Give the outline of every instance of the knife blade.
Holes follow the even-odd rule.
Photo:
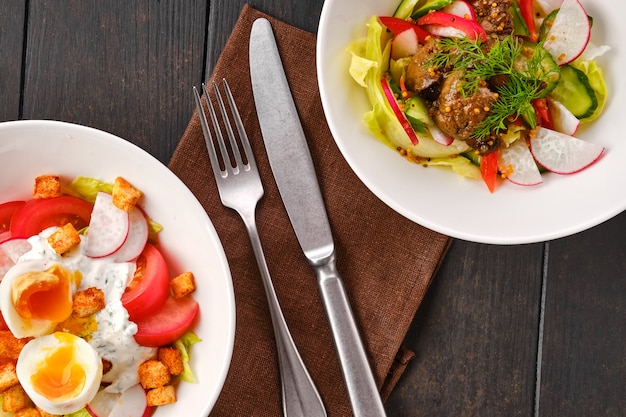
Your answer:
[[[341,278],[336,268],[334,242],[323,199],[306,139],[284,70],[271,25],[267,19],[260,18],[253,22],[250,38],[249,53],[251,79],[254,99],[262,135],[272,171],[289,218],[304,254],[316,272],[318,284],[333,336],[353,411],[356,417],[386,416],[362,340]]]

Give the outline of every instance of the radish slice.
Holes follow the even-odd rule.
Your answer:
[[[587,13],[578,0],[564,0],[546,37],[543,47],[549,51],[559,65],[564,65],[576,59],[585,49],[589,41],[591,28]]]
[[[474,10],[472,6],[467,2],[463,0],[456,0],[451,3],[443,8],[441,11],[472,20],[476,20],[476,15]]]
[[[402,32],[394,37],[392,42],[391,53],[391,57],[395,60],[406,57],[412,56],[418,51],[419,43],[417,35],[415,31],[411,29],[409,29]]]
[[[441,37],[449,37],[462,38],[466,36],[465,32],[461,30],[448,26],[428,25],[424,25],[423,27],[425,30],[433,35]]]
[[[11,237],[11,233],[8,229],[7,231],[1,232],[0,233],[0,242],[3,242],[10,239]]]
[[[32,249],[32,245],[28,241],[27,239],[19,238],[14,238],[0,243],[0,250],[7,254],[12,261],[16,263],[22,255],[26,253]]]
[[[555,130],[562,133],[573,136],[580,126],[580,121],[561,103],[555,100],[547,98],[548,106],[554,129]]]
[[[554,10],[560,8],[562,3],[563,3],[563,0],[535,0],[536,5],[542,10],[544,14],[548,14]]]
[[[536,131],[536,136],[530,140],[531,151],[536,161],[550,171],[561,174],[570,174],[580,171],[589,166],[599,159],[604,151],[604,147],[552,130],[540,127]]]
[[[121,396],[121,394],[108,392],[104,390],[100,390],[95,396],[86,406],[86,409],[92,417],[108,417],[114,407]]]
[[[499,153],[498,164],[500,172],[505,173],[506,179],[515,184],[526,186],[536,185],[542,183],[541,174],[531,153],[526,143],[522,140],[518,140],[506,148],[500,149]]]
[[[85,245],[83,249],[85,255],[91,257],[98,258],[107,256],[118,250],[124,243],[128,235],[129,229],[129,214],[113,205],[111,195],[100,191],[97,195],[92,213]]]
[[[127,238],[121,248],[112,254],[116,262],[127,262],[136,259],[142,252],[148,240],[149,230],[147,219],[141,209],[134,207],[129,213],[129,229]]]
[[[427,128],[431,134],[431,135],[436,142],[442,145],[447,146],[448,146],[453,143],[454,139],[450,136],[446,135],[442,130],[435,125],[433,124],[427,126]]]
[[[396,99],[389,85],[388,79],[382,78],[381,81],[382,88],[387,100],[391,107],[399,122],[411,141],[412,145],[418,145],[419,141],[411,125],[403,113],[398,106]]]
[[[138,384],[136,384],[125,390],[124,390],[109,414],[108,417],[143,417],[148,410],[146,395],[144,389]]]

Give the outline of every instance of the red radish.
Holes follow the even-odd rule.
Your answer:
[[[395,36],[407,30],[413,30],[416,34],[419,42],[423,44],[430,35],[430,34],[415,24],[409,21],[402,19],[394,17],[386,16],[380,16],[379,19],[382,24]]]
[[[524,140],[517,140],[508,147],[504,147],[500,149],[498,163],[500,172],[511,182],[519,185],[530,186],[542,183],[541,174],[531,153]]]
[[[536,5],[543,11],[546,15],[555,10],[561,7],[563,0],[535,0]]]
[[[124,243],[112,256],[114,257],[116,262],[127,262],[133,260],[139,256],[143,250],[148,239],[149,229],[147,220],[141,209],[134,207],[129,213],[129,230],[128,235]]]
[[[0,243],[0,250],[7,254],[13,262],[17,262],[21,256],[32,249],[32,245],[28,241],[27,239],[21,238],[14,238]]]
[[[382,88],[388,102],[401,125],[404,130],[407,134],[412,145],[417,145],[419,141],[410,123],[406,118],[403,112],[399,108],[395,97],[390,87],[387,79],[383,78],[381,81]]]
[[[599,159],[604,151],[604,147],[549,129],[540,127],[536,129],[536,135],[530,140],[531,151],[536,161],[550,171],[561,174],[569,174],[578,172],[589,166]]]
[[[97,258],[108,256],[118,250],[124,243],[128,235],[129,229],[129,214],[125,211],[118,208],[113,204],[111,195],[100,191],[97,195],[89,224],[88,234],[83,250],[86,256]]]
[[[8,229],[7,231],[0,232],[0,243],[10,239],[11,237],[11,233]]]
[[[418,24],[428,31],[438,36],[445,36],[468,37],[474,39],[479,38],[484,40],[488,37],[483,27],[476,21],[440,11],[436,11],[427,14],[421,17],[417,21]]]
[[[446,135],[443,131],[435,125],[433,124],[427,126],[427,128],[431,134],[431,135],[436,142],[442,145],[447,146],[448,146],[453,143],[454,139],[450,136]]]
[[[575,116],[561,103],[555,100],[548,98],[549,109],[554,130],[573,136],[580,126],[580,120]]]
[[[461,0],[456,0],[441,9],[441,11],[459,16],[467,19],[476,20],[476,16],[475,12],[473,8],[467,1]]]
[[[87,411],[94,417],[147,417],[151,415],[153,411],[153,407],[148,407],[145,392],[139,383],[127,389],[121,393],[112,393],[102,390],[96,394],[94,398],[86,407]]]
[[[413,56],[418,50],[419,46],[418,38],[414,30],[409,29],[402,32],[394,37],[392,41],[391,54],[391,59],[397,60],[401,58]]]
[[[581,4],[578,0],[564,0],[556,16],[543,44],[544,48],[549,51],[559,65],[564,65],[576,59],[585,49],[589,41],[591,28],[587,13]]]

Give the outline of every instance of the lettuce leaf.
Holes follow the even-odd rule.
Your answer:
[[[173,344],[181,353],[182,358],[183,362],[183,371],[180,375],[181,380],[191,383],[195,383],[197,382],[189,364],[190,360],[190,349],[192,345],[201,341],[201,340],[195,333],[191,332],[187,332]]]
[[[105,192],[110,194],[112,192],[113,184],[109,183],[93,178],[78,176],[68,185],[65,191],[72,195],[73,195],[91,203],[95,202],[96,197],[98,192]]]

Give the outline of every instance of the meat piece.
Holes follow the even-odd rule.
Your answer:
[[[513,29],[513,20],[512,15],[508,12],[513,2],[510,0],[473,0],[469,3],[474,7],[477,20],[485,30],[488,35],[492,34],[500,38],[502,38],[512,33]]]
[[[418,50],[414,55],[406,70],[406,78],[405,82],[407,89],[418,93],[432,87],[440,82],[443,76],[445,69],[435,68],[427,64],[432,58],[434,53],[438,52],[437,42],[432,38],[425,44],[420,46]]]
[[[474,93],[465,97],[461,89],[461,83],[464,83],[460,73],[456,72],[451,74],[444,80],[439,98],[434,102],[431,110],[433,118],[442,131],[456,139],[465,140],[469,139],[477,125],[484,120],[498,96],[486,87],[486,83]]]

